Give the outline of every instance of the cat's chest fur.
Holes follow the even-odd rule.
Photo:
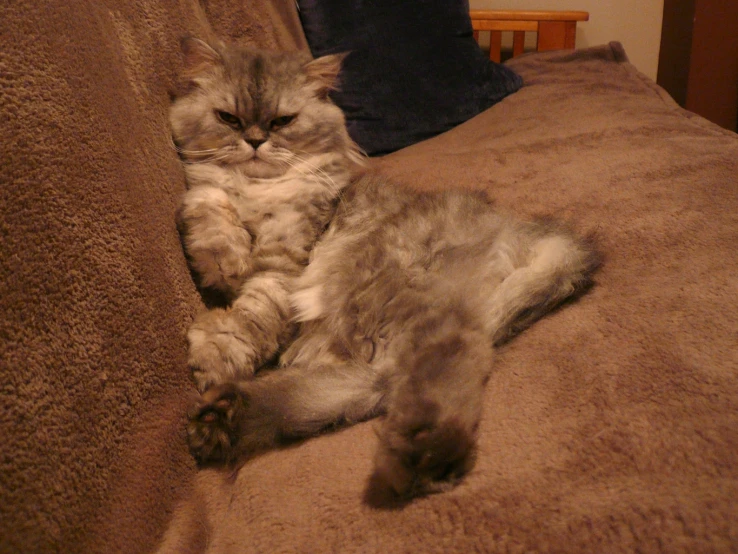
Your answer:
[[[240,171],[209,164],[188,167],[188,181],[191,186],[206,185],[216,187],[226,192],[243,225],[253,235],[255,246],[266,247],[277,242],[290,249],[308,251],[332,216],[334,190],[345,186],[343,175],[330,175],[325,172],[310,172],[298,169],[293,169],[278,177],[270,178],[258,178],[247,176]]]

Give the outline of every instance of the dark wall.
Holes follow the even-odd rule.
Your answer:
[[[669,92],[680,105],[728,129],[738,130],[738,3],[734,0],[665,0],[660,57],[657,82]]]

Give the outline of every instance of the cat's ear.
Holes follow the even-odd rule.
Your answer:
[[[222,58],[219,52],[209,44],[199,39],[192,37],[184,37],[181,42],[181,48],[184,55],[185,69],[185,76],[192,78],[208,71],[217,65],[222,64]]]
[[[304,69],[310,83],[317,88],[317,91],[320,96],[327,96],[330,91],[337,89],[337,78],[342,66],[343,61],[347,57],[349,53],[341,53],[327,55],[313,60],[305,64]]]

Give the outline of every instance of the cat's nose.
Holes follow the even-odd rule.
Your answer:
[[[254,150],[258,149],[260,145],[262,145],[265,141],[266,143],[266,139],[256,138],[248,138],[244,139],[248,144],[252,146]]]

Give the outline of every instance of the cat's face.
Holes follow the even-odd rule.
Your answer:
[[[282,175],[294,164],[320,154],[356,150],[346,132],[344,115],[327,97],[339,72],[342,56],[334,55],[312,60],[306,53],[269,53],[231,46],[212,47],[196,39],[184,40],[186,90],[174,100],[170,112],[170,121],[175,142],[184,160],[189,163],[208,162],[239,169],[248,176],[267,178]]]

